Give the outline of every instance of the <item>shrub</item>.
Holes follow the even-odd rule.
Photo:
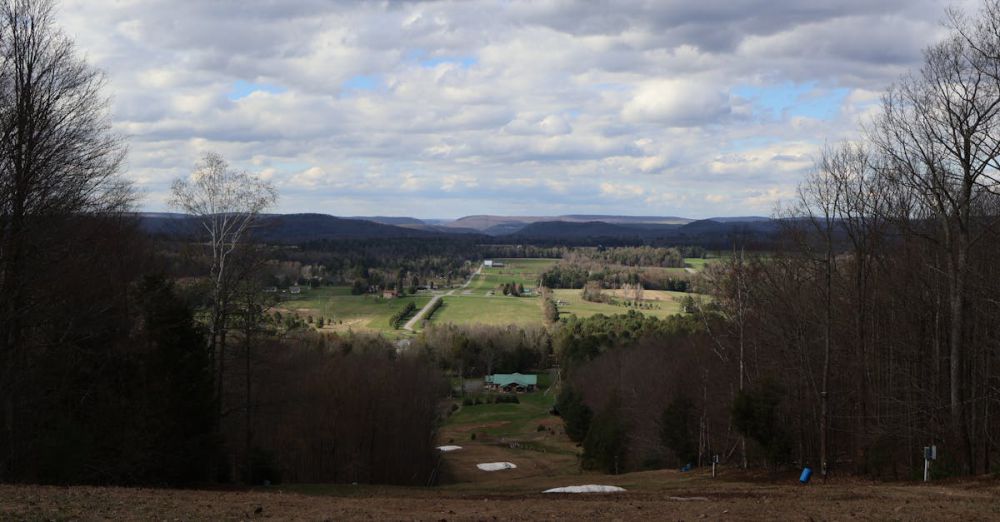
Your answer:
[[[400,328],[402,324],[404,318],[410,314],[415,311],[416,307],[413,301],[409,301],[403,309],[397,312],[391,317],[389,322],[390,326],[396,329]]]

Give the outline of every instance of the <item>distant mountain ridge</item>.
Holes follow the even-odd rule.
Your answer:
[[[581,214],[577,215],[543,216],[517,216],[475,215],[462,217],[441,225],[449,227],[457,227],[477,230],[494,236],[512,234],[533,223],[548,222],[593,223],[598,222],[612,224],[664,224],[679,225],[694,221],[689,218],[673,216],[634,216],[612,215],[594,215]]]
[[[698,220],[672,216],[624,216],[572,215],[549,217],[521,216],[468,216],[451,221],[382,216],[345,218],[315,213],[263,215],[253,234],[258,240],[275,243],[300,243],[317,240],[415,238],[429,238],[453,236],[481,237],[486,242],[491,235],[495,240],[571,242],[575,240],[590,243],[602,239],[621,241],[667,241],[704,240],[708,238],[722,238],[737,233],[767,234],[777,230],[777,221],[755,216]],[[169,213],[143,213],[138,215],[141,227],[150,234],[174,236],[191,236],[199,231],[197,219],[183,214]]]
[[[445,232],[385,224],[368,220],[343,218],[323,214],[306,213],[302,214],[274,214],[262,215],[257,226],[251,232],[257,240],[275,243],[298,243],[317,240],[416,238],[430,238],[451,235],[465,234],[465,231],[451,230]],[[150,234],[182,237],[193,235],[199,231],[198,218],[181,214],[146,213],[138,215],[140,227]]]

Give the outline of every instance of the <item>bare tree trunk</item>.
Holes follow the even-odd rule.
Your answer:
[[[956,442],[960,445],[959,449],[961,457],[963,474],[972,474],[973,460],[971,442],[965,417],[965,408],[963,402],[963,371],[965,286],[967,258],[964,236],[960,231],[955,259],[951,263],[951,286],[949,294],[950,328],[949,342],[950,354],[950,393],[949,402],[952,432]]]
[[[822,478],[826,479],[828,471],[828,447],[829,413],[828,397],[829,389],[832,325],[832,281],[833,259],[831,230],[828,219],[827,234],[827,251],[825,288],[826,286],[824,353],[821,383],[820,406],[820,466]]]

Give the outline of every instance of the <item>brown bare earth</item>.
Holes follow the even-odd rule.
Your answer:
[[[514,480],[512,486],[499,478],[493,493],[489,483],[479,482],[474,490],[446,487],[437,489],[348,486],[304,486],[238,491],[205,491],[82,487],[0,486],[0,518],[14,520],[424,520],[701,520],[1000,520],[1000,485],[994,480],[972,481],[924,486],[916,484],[877,484],[849,481],[799,486],[792,479],[751,482],[666,471],[657,471],[616,476],[582,475],[570,479],[541,478]],[[630,490],[624,494],[546,495],[539,492],[545,487],[586,483],[615,484]]]

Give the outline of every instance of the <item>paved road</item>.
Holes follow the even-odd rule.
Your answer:
[[[444,294],[439,294],[435,296],[402,327],[404,329],[412,332],[414,327],[429,311],[433,305],[445,295],[453,295],[457,290],[461,290],[467,288],[475,277],[480,274],[483,267],[481,265],[460,288],[451,290]]]

